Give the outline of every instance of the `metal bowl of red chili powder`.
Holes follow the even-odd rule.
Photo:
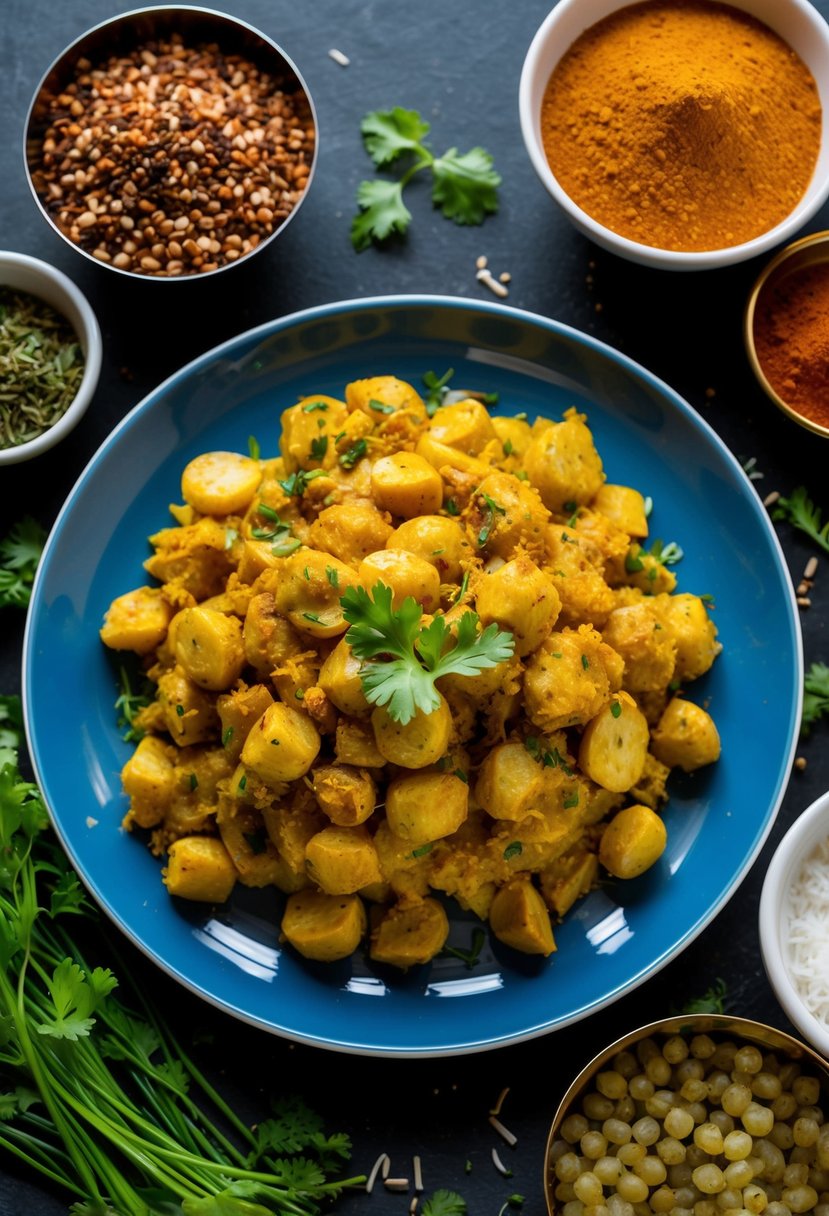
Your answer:
[[[774,404],[799,424],[817,434],[829,438],[829,232],[822,231],[803,238],[787,246],[770,261],[757,280],[750,295],[744,318],[744,336],[749,360],[759,383]]]
[[[41,212],[58,234],[83,255],[122,275],[169,281],[190,280],[226,270],[268,245],[297,211],[309,188],[317,156],[317,124],[311,95],[293,62],[270,38],[239,19],[214,10],[191,7],[159,6],[126,12],[83,33],[50,65],[36,91],[25,125],[25,161],[30,187]]]

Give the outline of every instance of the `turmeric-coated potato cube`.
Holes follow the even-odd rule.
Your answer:
[[[440,576],[435,566],[425,559],[402,549],[386,548],[366,556],[360,564],[358,573],[362,584],[370,593],[378,582],[391,588],[393,593],[393,605],[397,609],[409,595],[428,613],[433,613],[440,605]]]
[[[371,469],[371,482],[372,496],[381,510],[389,511],[392,515],[409,519],[419,515],[435,513],[441,507],[443,498],[443,482],[437,470],[422,456],[412,452],[400,451],[376,460]]]
[[[320,394],[316,394],[302,399],[295,405],[284,410],[281,415],[280,449],[286,473],[314,467],[333,468],[337,459],[334,438],[342,429],[347,416],[346,404],[335,398]]]
[[[306,715],[280,702],[275,702],[267,708],[251,729],[245,741],[241,755],[242,764],[251,770],[266,784],[275,787],[304,776],[315,760],[321,745],[320,735],[315,726]]]
[[[549,634],[556,622],[561,609],[561,600],[553,581],[525,554],[521,554],[484,577],[477,588],[475,606],[483,626],[493,622],[513,633],[516,656],[523,657],[534,651]]]
[[[371,837],[365,828],[330,825],[311,837],[306,847],[306,864],[309,876],[323,891],[334,895],[354,893],[362,888],[382,880],[377,854]]]
[[[163,818],[174,792],[175,776],[175,760],[170,754],[170,746],[154,735],[145,735],[139,742],[134,753],[122,768],[121,777],[124,790],[130,798],[130,809],[133,819],[140,827],[147,828],[157,825]]]
[[[186,502],[202,515],[224,516],[243,513],[255,495],[262,477],[260,462],[235,452],[217,451],[201,454],[189,462],[183,472],[181,482],[182,494]]]
[[[355,565],[368,554],[384,547],[393,531],[385,516],[371,502],[360,500],[351,500],[346,504],[335,504],[323,509],[311,525],[308,534],[308,544],[335,557],[348,564]]]
[[[497,438],[495,427],[486,407],[480,402],[472,398],[467,399],[443,406],[436,410],[429,424],[429,434],[439,442],[475,455],[480,454],[489,442]]]
[[[235,763],[240,757],[243,745],[253,725],[274,701],[272,694],[264,684],[254,684],[219,696],[216,703],[221,725],[221,739],[226,755]]]
[[[430,898],[405,897],[386,912],[373,927],[371,933],[370,956],[375,962],[384,963],[403,969],[426,963],[439,953],[447,940],[449,929],[448,919],[444,908],[437,900]]]
[[[214,691],[226,690],[238,679],[245,664],[242,623],[238,618],[204,606],[185,609],[179,616],[176,630],[175,651],[176,660],[191,680],[200,687]]]
[[[657,597],[655,605],[660,622],[676,644],[676,660],[674,678],[680,682],[697,678],[709,670],[722,648],[717,639],[717,630],[707,611],[704,601],[699,597],[689,593],[680,593],[672,595],[664,594]]]
[[[441,697],[439,707],[428,715],[419,709],[407,724],[392,718],[387,708],[378,706],[372,713],[371,722],[378,750],[388,763],[411,769],[425,768],[441,759],[447,750],[452,728],[452,714],[446,699]]]
[[[367,771],[340,764],[319,765],[313,772],[313,788],[319,806],[332,822],[340,826],[352,827],[364,822],[372,816],[376,803],[376,788],[373,780]]]
[[[158,702],[162,709],[166,728],[175,743],[181,747],[209,741],[218,733],[219,721],[213,698],[208,692],[194,683],[180,666],[176,666],[162,673],[158,680]]]
[[[540,763],[532,756],[523,743],[510,741],[496,746],[488,752],[479,768],[475,788],[475,799],[495,819],[519,821],[540,804],[543,792],[543,771]]]
[[[170,621],[173,616],[173,610],[163,598],[160,589],[143,586],[118,597],[111,604],[106,613],[100,636],[105,645],[114,650],[129,650],[142,655],[152,652],[165,638]]]
[[[567,503],[587,504],[595,497],[605,479],[602,462],[584,417],[574,409],[568,409],[562,422],[551,424],[537,433],[525,451],[524,462],[530,481],[537,489],[545,505],[552,511],[563,512]]]
[[[687,773],[719,759],[721,748],[719,734],[711,716],[699,706],[680,697],[674,697],[667,705],[652,735],[652,751],[657,760],[670,767],[678,767]]]
[[[370,723],[342,716],[337,723],[335,734],[335,757],[340,764],[350,765],[360,768],[382,768],[387,762],[377,747],[373,729]]]
[[[414,847],[448,836],[457,830],[467,817],[469,794],[468,784],[452,772],[430,772],[404,776],[392,781],[386,790],[386,818],[393,832]]]
[[[472,550],[463,530],[457,521],[441,515],[423,515],[404,522],[392,532],[386,544],[387,548],[406,551],[427,561],[437,569],[441,583],[461,582],[463,575],[463,561],[471,556]]]
[[[647,720],[630,695],[622,691],[617,693],[586,726],[581,739],[578,757],[580,767],[592,781],[610,791],[620,793],[629,790],[640,778],[644,769],[650,737]]]
[[[576,900],[587,894],[596,882],[598,875],[598,856],[594,853],[578,847],[557,858],[539,872],[539,877],[542,894],[548,905],[559,918],[563,917]]]
[[[355,657],[350,646],[343,637],[337,644],[324,661],[319,673],[318,684],[333,705],[343,713],[353,716],[366,712],[370,707],[364,693],[360,673],[362,661]]]
[[[601,485],[591,504],[592,508],[608,518],[631,538],[642,539],[648,536],[648,526],[645,499],[637,489],[623,485],[606,483]]]
[[[549,913],[540,893],[528,879],[515,879],[497,891],[490,906],[489,923],[494,935],[505,944],[523,953],[550,956],[556,949]]]
[[[646,806],[638,804],[621,809],[604,830],[599,849],[599,860],[608,872],[619,878],[628,879],[637,877],[653,865],[663,853],[667,842],[666,828],[660,816]]]
[[[336,896],[309,889],[288,896],[281,924],[281,935],[304,957],[321,962],[330,962],[345,958],[355,951],[366,929],[367,921],[365,908],[359,896],[354,894]]]
[[[228,899],[237,879],[237,873],[229,853],[219,838],[206,836],[191,836],[179,839],[170,846],[167,865],[162,873],[164,882],[170,894],[186,899],[202,902],[223,903]]]
[[[345,396],[349,410],[361,410],[375,422],[386,416],[377,406],[384,406],[394,411],[403,410],[409,412],[425,422],[427,416],[424,401],[411,384],[391,375],[382,375],[353,381],[346,385]]]

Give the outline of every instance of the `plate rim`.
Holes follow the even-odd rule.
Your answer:
[[[29,682],[35,611],[49,558],[77,495],[99,461],[137,417],[153,406],[170,388],[237,347],[308,322],[360,312],[410,308],[449,308],[504,318],[571,339],[619,365],[662,395],[709,441],[728,465],[748,482],[746,491],[754,489],[738,459],[710,424],[688,401],[665,381],[624,352],[574,326],[512,305],[469,297],[422,293],[412,293],[348,298],[308,306],[241,331],[193,357],[153,387],[109,431],[76,477],[51,527],[36,572],[24,628],[22,655],[22,706],[27,745],[36,782],[43,785],[32,726]],[[523,1043],[578,1023],[627,996],[677,958],[715,919],[739,889],[757,859],[775,823],[788,788],[798,741],[793,705],[788,755],[781,760],[779,785],[768,818],[751,851],[718,899],[664,952],[622,985],[618,985],[571,1016],[516,1032],[436,1047],[367,1045],[290,1030],[251,1014],[208,990],[147,946],[82,869],[69,841],[47,803],[51,826],[81,881],[100,909],[140,952],[184,988],[217,1009],[254,1028],[297,1043],[339,1053],[386,1058],[434,1058],[479,1053]],[[776,557],[794,642],[796,705],[802,700],[804,673],[803,641],[792,576],[779,538],[766,513],[756,509],[761,503],[755,490],[755,513]]]

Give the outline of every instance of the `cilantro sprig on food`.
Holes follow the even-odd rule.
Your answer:
[[[388,111],[371,111],[362,120],[361,131],[365,148],[376,166],[384,167],[404,159],[408,166],[397,181],[377,178],[361,181],[357,193],[358,212],[352,221],[351,240],[356,251],[366,250],[373,242],[381,243],[393,234],[403,235],[408,230],[412,216],[403,200],[404,189],[418,172],[429,169],[432,179],[432,203],[446,217],[461,225],[479,225],[490,214],[498,210],[497,189],[501,182],[490,154],[478,146],[461,155],[454,146],[437,158],[425,142],[431,127],[417,111],[395,107]]]
[[[405,725],[420,711],[428,715],[440,707],[440,697],[434,682],[450,673],[473,676],[510,658],[514,650],[513,634],[499,630],[494,622],[479,632],[479,616],[470,610],[458,618],[455,638],[443,615],[435,615],[428,625],[422,625],[423,608],[409,595],[396,610],[392,607],[392,589],[378,580],[370,593],[363,587],[349,588],[341,598],[344,617],[350,626],[345,638],[355,656],[362,661],[360,675],[364,693],[370,703],[387,707],[390,718]]]

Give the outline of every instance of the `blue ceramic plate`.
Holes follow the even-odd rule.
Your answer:
[[[433,297],[395,297],[334,303],[281,319],[224,343],[175,374],[134,408],[103,444],[74,487],[51,533],[34,588],[24,650],[24,695],[27,731],[36,774],[60,838],[94,898],[136,945],[191,990],[245,1021],[299,1041],[349,1052],[409,1056],[471,1052],[528,1039],[584,1018],[640,984],[688,945],[732,895],[757,855],[779,808],[793,758],[803,678],[800,634],[789,575],[768,517],[744,472],[706,423],[666,385],[612,349],[558,323],[492,303]],[[180,500],[180,474],[186,462],[204,449],[246,449],[253,434],[266,455],[277,451],[280,411],[302,395],[318,392],[340,396],[348,380],[388,372],[420,385],[424,373],[452,368],[455,386],[499,392],[499,410],[557,417],[574,403],[586,412],[610,481],[632,484],[653,498],[652,534],[683,545],[678,589],[713,595],[723,655],[691,691],[708,704],[722,735],[723,755],[718,765],[671,783],[667,850],[657,865],[637,881],[605,886],[577,905],[556,933],[558,952],[547,961],[519,955],[487,938],[473,967],[450,955],[403,975],[374,968],[362,953],[334,966],[309,964],[278,943],[279,893],[239,889],[227,907],[185,906],[166,895],[155,860],[142,841],[119,830],[126,804],[118,773],[131,752],[116,725],[117,668],[97,635],[106,608],[115,596],[143,582],[148,535],[169,523],[167,504]],[[453,911],[450,944],[469,950],[480,922]]]

